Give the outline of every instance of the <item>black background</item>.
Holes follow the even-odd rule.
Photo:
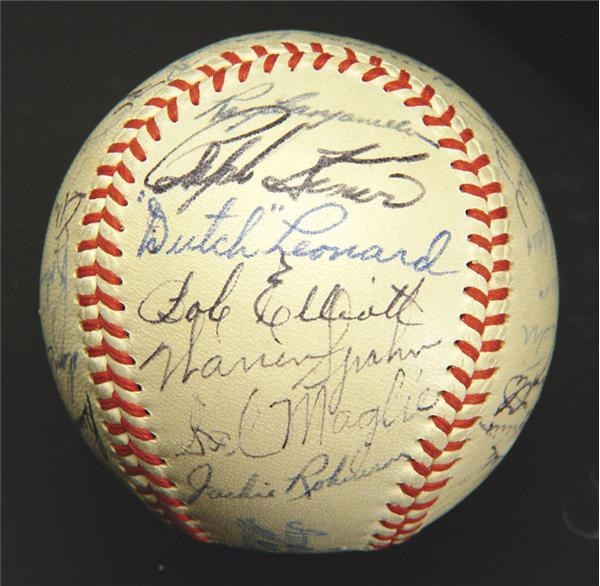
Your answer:
[[[2,140],[2,267],[3,277],[2,510],[3,584],[24,585],[352,584],[369,585],[597,585],[597,495],[597,203],[598,5],[594,3],[319,3],[111,3],[3,3],[2,10],[3,135]],[[37,281],[45,226],[60,182],[81,144],[104,114],[132,88],[166,64],[211,42],[248,32],[290,28],[323,31],[364,39],[413,56],[447,75],[479,100],[511,138],[539,183],[554,230],[560,271],[561,313],[555,356],[541,400],[516,445],[492,476],[460,505],[407,544],[385,552],[294,557],[260,554],[211,545],[202,546],[161,524],[93,458],[70,421],[57,394],[45,356],[37,312]]]

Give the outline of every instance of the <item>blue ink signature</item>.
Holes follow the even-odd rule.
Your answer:
[[[55,229],[54,238],[48,241],[46,245],[51,252],[40,276],[41,300],[47,305],[52,293],[50,288],[57,282],[59,289],[59,294],[65,296],[69,274],[68,265],[68,257],[70,237],[70,232],[74,219],[87,194],[80,192],[67,192],[62,199],[57,199],[53,209],[52,220]]]
[[[291,552],[298,553],[316,551],[315,548],[311,547],[310,541],[316,537],[322,537],[327,536],[326,532],[316,529],[308,529],[303,526],[303,521],[297,520],[287,522],[282,536],[261,526],[254,518],[247,518],[239,517],[236,521],[242,532],[244,545],[249,548],[259,550],[271,552]]]
[[[262,230],[261,238],[270,237],[269,245],[261,248],[250,247],[250,235],[255,232],[269,212],[262,206],[257,206],[248,214],[237,233],[228,233],[223,226],[228,219],[237,216],[233,212],[237,198],[232,196],[224,203],[219,211],[203,216],[211,223],[203,235],[171,234],[168,215],[156,197],[150,197],[147,202],[148,217],[145,232],[137,250],[138,257],[148,254],[180,255],[186,253],[208,254],[229,259],[239,258],[250,259],[258,256],[283,255],[289,258],[306,258],[312,261],[326,260],[333,261],[343,258],[363,262],[386,264],[394,261],[419,273],[423,272],[433,276],[449,275],[458,271],[436,269],[452,238],[450,230],[441,230],[431,239],[425,251],[420,254],[410,254],[405,247],[387,251],[382,245],[375,243],[366,246],[355,243],[336,243],[332,241],[316,245],[309,237],[331,235],[347,220],[349,214],[345,207],[338,203],[325,203],[306,210],[290,221],[281,218],[281,230]]]

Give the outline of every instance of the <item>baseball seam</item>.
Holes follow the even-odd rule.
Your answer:
[[[469,335],[454,343],[463,361],[447,368],[459,390],[439,390],[440,398],[450,407],[451,417],[430,416],[431,423],[445,440],[419,439],[422,457],[411,459],[411,467],[421,479],[422,483],[399,483],[399,501],[386,504],[394,520],[379,520],[383,532],[373,534],[371,548],[380,549],[407,539],[421,528],[426,517],[451,478],[448,472],[456,462],[489,394],[485,387],[496,371],[489,358],[502,347],[501,335],[485,337],[506,322],[507,315],[503,310],[509,291],[505,280],[511,265],[504,255],[509,233],[493,228],[506,225],[507,209],[502,203],[500,184],[494,180],[488,156],[479,152],[472,132],[456,116],[454,107],[443,102],[432,87],[421,83],[404,69],[392,75],[395,68],[383,65],[380,57],[372,56],[365,60],[350,48],[332,47],[330,53],[319,43],[311,43],[304,52],[299,45],[283,41],[280,53],[257,44],[251,47],[252,56],[246,60],[237,52],[227,51],[221,54],[222,66],[203,64],[194,69],[204,75],[194,83],[179,78],[169,82],[164,93],[148,100],[140,113],[123,125],[134,137],[112,143],[107,150],[108,162],[97,167],[95,184],[88,195],[88,207],[82,222],[84,234],[78,245],[77,302],[81,308],[81,327],[96,399],[121,470],[143,500],[168,520],[202,542],[211,538],[177,496],[177,484],[166,475],[167,462],[151,449],[156,437],[150,428],[151,414],[142,406],[143,388],[129,376],[129,369],[135,365],[135,359],[128,351],[129,332],[120,325],[125,306],[119,299],[119,288],[123,282],[117,267],[122,253],[118,240],[124,229],[123,217],[128,203],[123,191],[136,180],[125,160],[126,153],[142,163],[147,157],[140,134],[145,131],[151,143],[160,141],[163,121],[177,122],[179,115],[178,100],[187,98],[194,107],[201,103],[201,84],[212,83],[214,91],[221,92],[230,71],[236,71],[239,83],[245,83],[254,65],[269,75],[280,61],[293,72],[308,55],[315,71],[335,67],[340,75],[360,65],[364,70],[360,78],[363,83],[377,83],[385,93],[401,92],[404,107],[422,109],[422,124],[449,134],[438,139],[438,147],[458,153],[450,167],[467,178],[460,186],[461,193],[476,199],[464,212],[477,228],[467,237],[478,253],[468,265],[478,286],[465,286],[464,293],[477,310],[458,317]],[[164,111],[167,117],[156,118]]]

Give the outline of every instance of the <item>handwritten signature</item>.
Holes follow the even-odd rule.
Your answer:
[[[172,376],[178,371],[181,382],[185,384],[195,373],[205,379],[215,376],[223,378],[237,372],[247,373],[256,368],[280,368],[290,365],[298,367],[304,365],[311,366],[311,373],[335,357],[349,351],[341,344],[351,320],[383,319],[395,325],[392,338],[388,350],[383,352],[371,349],[365,357],[354,355],[348,360],[358,372],[366,367],[417,356],[422,352],[439,344],[440,340],[429,340],[419,347],[401,349],[396,341],[400,326],[406,327],[420,324],[407,319],[408,310],[423,311],[417,302],[423,281],[414,286],[406,285],[392,285],[391,300],[380,308],[369,307],[352,313],[345,309],[345,303],[351,301],[348,289],[337,284],[329,293],[319,312],[309,315],[308,311],[318,289],[309,285],[305,299],[293,315],[289,306],[280,311],[281,304],[267,314],[270,303],[264,292],[278,286],[283,282],[278,271],[268,277],[265,289],[259,292],[252,304],[256,312],[256,324],[273,329],[277,325],[282,326],[282,311],[289,312],[291,318],[301,321],[320,321],[331,325],[339,319],[347,327],[335,341],[330,334],[328,347],[323,351],[312,352],[296,356],[285,351],[269,355],[264,352],[252,358],[244,355],[227,359],[218,353],[198,362],[197,350],[202,347],[199,341],[208,324],[214,324],[217,337],[221,325],[231,313],[230,299],[244,271],[244,263],[238,263],[230,272],[214,299],[204,302],[193,297],[190,292],[195,273],[191,270],[184,279],[173,279],[162,282],[152,289],[141,301],[137,310],[138,316],[146,323],[153,326],[188,323],[186,352],[176,357],[171,345],[162,340],[150,355],[141,363],[140,368],[144,369],[162,357],[166,357],[160,389],[164,390]],[[282,258],[283,267],[287,271],[292,270],[288,263]],[[337,296],[331,295],[332,290]]]
[[[493,415],[496,415],[505,412],[510,416],[521,410],[527,410],[529,403],[529,395],[544,384],[545,376],[545,370],[540,373],[533,376],[523,374],[519,374],[512,377],[507,382],[503,391],[503,399]]]
[[[432,276],[442,276],[458,272],[445,267],[438,267],[452,239],[451,231],[443,229],[431,238],[424,251],[411,253],[404,246],[391,250],[378,243],[361,244],[354,242],[336,242],[335,237],[349,217],[349,213],[343,205],[331,202],[318,205],[302,212],[292,219],[273,217],[280,211],[257,206],[243,219],[243,226],[231,232],[228,227],[232,218],[244,218],[235,208],[238,197],[232,197],[223,203],[218,212],[204,215],[210,224],[202,235],[177,233],[172,234],[170,216],[157,198],[151,197],[147,203],[148,216],[145,231],[137,250],[137,256],[165,254],[172,255],[191,253],[235,259],[251,259],[258,256],[283,255],[289,258],[304,258],[311,261],[348,259],[352,261],[381,264],[395,263],[419,273],[425,273]],[[324,235],[335,240],[325,240]],[[273,226],[267,219],[275,221]]]
[[[212,499],[267,499],[275,497],[275,489],[272,488],[269,481],[261,480],[258,473],[252,473],[247,477],[242,486],[234,490],[224,488],[218,486],[213,478],[214,474],[213,466],[208,462],[203,462],[193,467],[187,475],[186,479],[187,483],[193,490],[192,494],[188,499],[188,504],[192,505],[195,502],[202,496]]]
[[[408,453],[398,452],[386,458],[370,464],[366,464],[364,450],[359,450],[353,453],[344,454],[337,458],[332,457],[329,453],[323,452],[312,457],[287,479],[267,479],[256,472],[250,472],[239,486],[233,489],[220,486],[215,478],[216,474],[215,468],[210,462],[204,461],[192,467],[186,477],[186,482],[192,491],[187,500],[188,504],[192,505],[201,498],[213,500],[261,500],[270,499],[280,496],[289,500],[310,499],[319,492],[363,479],[383,472],[398,462],[411,460]]]
[[[349,291],[339,283],[335,283],[320,296],[321,290],[319,285],[312,286],[300,307],[295,309],[285,302],[274,300],[279,289],[285,290],[285,277],[293,272],[293,268],[287,261],[282,253],[278,269],[267,278],[268,285],[259,293],[254,302],[253,307],[257,323],[269,327],[275,340],[280,342],[275,330],[294,319],[304,323],[319,321],[332,322],[336,321],[349,322],[360,322],[382,317],[406,326],[421,325],[421,323],[412,321],[406,315],[413,309],[423,312],[416,299],[425,280],[423,276],[413,288],[408,283],[400,286],[393,283],[389,286],[391,290],[390,299],[379,306],[372,304],[365,308],[353,310]]]
[[[253,518],[243,517],[238,517],[236,521],[242,532],[244,545],[248,548],[271,552],[290,552],[299,553],[315,551],[313,545],[316,538],[328,536],[326,531],[310,527],[305,527],[302,520],[289,521],[285,524],[283,534],[281,535],[269,529]],[[326,551],[335,551],[331,549]]]
[[[388,155],[376,154],[381,146],[376,143],[357,145],[345,150],[316,146],[313,161],[308,167],[297,169],[285,178],[263,173],[261,177],[256,176],[264,162],[275,157],[268,169],[278,168],[276,154],[287,147],[286,160],[298,159],[297,152],[292,151],[293,139],[322,125],[326,120],[293,123],[298,117],[290,103],[280,99],[278,102],[241,108],[237,106],[227,108],[222,102],[196,118],[207,117],[212,112],[209,123],[188,136],[158,162],[145,177],[144,185],[156,195],[165,193],[178,186],[189,194],[178,207],[178,213],[184,213],[196,199],[212,187],[227,185],[243,185],[254,179],[268,192],[285,194],[296,201],[303,193],[328,197],[338,196],[359,203],[367,203],[378,199],[385,208],[402,208],[414,205],[425,195],[425,186],[417,178],[401,171],[399,165],[413,164],[428,159],[428,153],[417,153],[405,155]],[[375,167],[381,167],[385,177],[392,180],[389,190],[382,189],[374,190],[369,186],[349,184],[328,175],[335,167],[339,176],[348,175],[348,168],[368,167],[370,174]],[[256,94],[251,92],[236,102],[254,101]],[[206,140],[207,134],[219,136],[218,140]],[[172,173],[170,168],[177,168],[177,173]],[[306,160],[306,149],[301,159]],[[180,168],[188,169],[181,174]]]
[[[384,471],[397,462],[410,459],[410,454],[399,452],[384,460],[365,467],[364,453],[359,450],[356,454],[346,454],[338,459],[334,459],[327,453],[321,453],[313,457],[303,465],[301,469],[291,477],[288,485],[285,489],[285,493],[291,496],[292,500],[296,500],[304,498],[309,499],[315,495],[318,491],[339,486],[350,482],[354,482]]]
[[[50,258],[43,271],[40,278],[40,283],[42,295],[41,302],[47,305],[51,292],[51,286],[58,282],[60,294],[65,295],[69,275],[68,266],[68,258],[70,235],[73,221],[84,200],[86,194],[81,192],[66,192],[62,198],[57,198],[52,215],[52,221],[54,225],[54,238],[46,244],[51,250]]]

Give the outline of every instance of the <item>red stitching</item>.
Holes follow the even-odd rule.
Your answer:
[[[463,400],[463,405],[467,404],[468,405],[482,404],[486,400],[490,393],[468,393]]]
[[[156,97],[151,99],[146,102],[146,106],[153,106],[162,109],[166,108],[169,119],[173,122],[177,122],[178,118],[178,111],[177,102],[175,98],[168,99],[168,100],[161,98]]]
[[[117,444],[113,444],[113,448],[116,454],[123,457],[134,455],[139,459],[153,466],[161,466],[165,464],[165,461],[161,458],[150,452],[139,449],[131,440],[127,445]]]
[[[242,63],[242,61],[240,57],[235,53],[230,51],[226,51],[221,54],[221,57],[228,61],[232,65],[237,65]]]
[[[268,54],[268,52],[266,48],[260,45],[255,45],[250,48],[255,52],[255,53],[258,58],[260,58]]]
[[[409,74],[405,70],[401,70],[399,74],[397,79],[386,83],[383,87],[384,91],[389,92],[395,91],[403,89],[413,89],[409,82],[410,78]]]
[[[499,288],[497,289],[493,289],[488,292],[488,296],[489,300],[493,301],[496,300],[503,300],[507,298],[509,292],[508,288]]]
[[[474,417],[465,419],[455,419],[453,423],[453,428],[467,429],[473,426],[480,418],[478,415]]]
[[[391,521],[382,520],[381,523],[385,528],[390,529],[402,529],[402,522],[398,523],[389,522]],[[417,523],[424,519],[427,515],[426,511],[425,513],[421,514],[416,517],[411,517],[411,523]]]
[[[149,136],[155,141],[161,141],[161,136],[160,131],[154,117],[145,120],[133,119],[128,121],[124,124],[124,128],[131,129],[140,129],[145,127],[148,132]]]
[[[455,344],[461,351],[475,362],[478,360],[480,352],[471,344],[465,341],[461,340],[456,340]]]
[[[128,442],[112,444],[115,454],[120,457],[136,457],[138,466],[122,462],[122,469],[127,476],[146,478],[148,485],[134,487],[142,497],[154,500],[147,503],[197,539],[205,542],[210,538],[185,511],[185,503],[160,491],[177,488],[173,481],[146,468],[144,464],[154,467],[165,467],[165,461],[147,447],[142,448],[135,442],[153,442],[157,438],[153,432],[131,422],[128,418],[141,419],[150,416],[145,408],[121,396],[121,390],[133,393],[141,392],[139,384],[114,370],[107,361],[105,370],[90,372],[91,380],[97,385],[112,384],[112,396],[96,399],[101,410],[120,409],[119,423],[105,421],[105,428],[111,436],[128,436]],[[423,495],[439,492],[452,477],[430,478],[432,474],[446,474],[460,458],[438,461],[446,454],[459,452],[470,438],[452,439],[454,429],[470,429],[479,418],[466,414],[451,420],[435,415],[429,417],[433,425],[444,433],[448,440],[440,447],[426,439],[418,440],[423,454],[431,459],[428,464],[413,457],[411,464],[414,471],[426,481],[420,486],[400,482],[399,489],[413,501],[408,505],[386,504],[389,512],[402,518],[398,521],[380,520],[381,527],[393,532],[388,535],[374,533],[371,547],[379,549],[407,539],[419,529],[438,496],[423,499]],[[128,339],[128,332],[102,315],[101,308],[119,312],[126,309],[116,296],[105,292],[96,282],[95,293],[79,293],[77,300],[83,307],[98,306],[98,316],[80,320],[84,332],[101,332],[101,341],[85,349],[91,358],[103,357],[125,366],[135,364],[134,358],[108,341],[106,335],[119,339]],[[452,104],[440,115],[434,114],[431,103],[436,91],[427,84],[415,94],[408,71],[401,70],[395,78],[391,76],[379,56],[370,56],[360,79],[366,83],[384,77],[390,78],[383,85],[384,92],[409,91],[414,93],[402,99],[405,107],[426,109],[421,119],[425,126],[451,128],[456,114]],[[479,348],[465,340],[456,340],[455,347],[473,362],[473,374],[456,365],[448,366],[449,374],[468,391],[462,399],[446,389],[439,392],[442,399],[457,415],[469,407],[484,404],[488,392],[469,392],[472,382],[491,379],[497,367],[475,368],[483,353],[496,352],[502,348],[502,339],[481,340]],[[236,67],[238,82],[246,81],[253,64],[260,60],[265,74],[272,72],[282,54],[254,44],[255,59],[243,60],[236,52],[224,51],[220,57],[228,64],[220,69],[201,64],[196,69],[206,76],[216,92],[222,91],[228,70]],[[482,320],[471,314],[460,315],[460,322],[483,338],[486,328],[506,324],[506,313],[488,313],[490,303],[505,300],[509,294],[507,286],[485,289],[469,285],[463,292],[485,309],[486,315]],[[123,231],[121,220],[109,212],[105,204],[101,210],[88,212],[83,219],[83,226],[108,226],[103,235],[98,231],[95,237],[81,240],[78,246],[80,252],[101,250],[110,256],[121,257],[122,251],[106,234],[109,230]],[[478,177],[480,171],[491,162],[485,153],[470,160],[467,146],[474,133],[467,127],[453,136],[441,137],[436,143],[442,148],[462,153],[463,158],[450,162],[453,169]],[[114,183],[115,176],[130,184],[136,180],[122,158],[117,164],[102,164],[97,169],[97,176],[111,179],[108,186],[94,188],[89,195],[89,200],[108,199],[120,206],[127,206],[127,199]],[[193,106],[200,103],[202,82],[190,83],[180,79],[169,81],[168,86],[182,93],[166,98],[156,96],[146,102],[147,107],[166,111],[169,122],[176,123],[179,118],[178,98],[186,95]],[[283,42],[282,46],[287,55],[287,67],[294,72],[305,54],[313,54],[312,68],[318,72],[335,56],[325,51],[320,43],[311,43],[309,51],[303,51],[295,43]],[[76,271],[77,278],[94,278],[116,288],[123,282],[116,272],[102,265],[92,254]],[[491,282],[494,274],[510,270],[510,261],[502,258],[493,261],[491,268],[473,259],[466,266],[487,284]],[[507,207],[501,206],[491,210],[471,207],[465,211],[468,217],[490,229],[493,222],[507,218]],[[127,142],[112,143],[106,152],[116,155],[130,154],[138,161],[146,161],[146,152],[136,136]],[[500,182],[486,184],[462,183],[459,191],[487,202],[489,196],[502,192]],[[152,141],[161,141],[161,133],[154,115],[145,119],[135,118],[125,122],[124,128],[140,132],[145,129]],[[507,232],[488,237],[474,232],[468,236],[469,241],[489,253],[494,247],[506,245],[509,238]],[[338,61],[337,70],[341,75],[361,62],[352,48],[344,48],[344,56]]]
[[[102,219],[110,226],[114,229],[118,231],[123,231],[123,227],[120,221],[105,208],[101,212],[89,213],[85,215],[82,221],[82,225],[87,225],[95,223],[99,223]]]
[[[108,152],[116,153],[120,153],[124,152],[129,149],[136,159],[142,162],[146,160],[146,156],[145,152],[135,137],[130,143],[115,143],[109,147]]]
[[[150,441],[156,438],[154,433],[129,423],[126,418],[122,416],[119,423],[115,423],[105,422],[105,426],[111,435],[121,435],[128,434],[144,441]]]
[[[387,70],[382,67],[373,67],[373,68],[364,73],[361,79],[364,82],[369,82],[379,77],[387,75]]]
[[[76,273],[78,278],[98,275],[103,280],[113,285],[118,285],[122,284],[122,279],[119,277],[112,271],[103,267],[96,261],[92,265],[82,266],[78,267]]]
[[[137,476],[143,476],[149,480],[154,485],[158,487],[167,489],[175,487],[175,484],[167,478],[154,474],[142,466],[131,466],[123,463],[123,468],[126,474],[134,477]]]
[[[471,378],[473,380],[480,380],[489,379],[496,372],[497,368],[495,367],[488,368],[479,370],[475,370]]]
[[[133,417],[140,418],[147,416],[149,412],[144,408],[140,407],[133,403],[125,400],[115,391],[109,398],[98,399],[98,403],[101,409],[106,411],[118,408],[124,411],[129,415]],[[106,371],[101,373],[93,373],[92,379],[95,384],[100,384],[114,380]]]
[[[323,68],[328,61],[333,57],[333,54],[327,53],[323,50],[321,43],[311,43],[311,48],[317,55],[313,63],[313,68],[317,71]]]
[[[180,500],[166,495],[153,489],[151,485],[141,486],[136,487],[136,492],[144,496],[150,495],[155,496],[160,503],[164,504],[171,507],[180,507],[184,505]]]
[[[462,409],[463,405],[470,405],[479,404],[483,403],[486,399],[489,393],[467,393],[462,401],[452,394],[446,391],[442,391],[441,394],[445,401],[457,412],[458,412]]]
[[[427,126],[450,126],[455,114],[455,110],[453,106],[449,106],[445,112],[441,116],[437,117],[428,115],[423,116],[422,122]]]
[[[92,190],[89,196],[89,199],[103,199],[108,197],[113,201],[119,205],[123,207],[128,205],[125,198],[118,189],[112,184],[107,188],[97,188]]]
[[[125,308],[124,304],[114,297],[104,292],[97,286],[95,292],[91,294],[82,294],[78,295],[78,302],[80,305],[85,307],[100,304],[104,305],[114,311],[123,311]]]
[[[399,486],[403,493],[413,499],[412,505],[400,507],[388,502],[389,511],[402,518],[398,523],[381,520],[381,525],[394,532],[388,535],[375,534],[372,548],[381,549],[408,538],[417,531],[420,525],[412,526],[415,520],[408,515],[418,509],[426,512],[418,518],[419,522],[426,516],[427,510],[435,504],[436,498],[420,505],[417,500],[423,493],[439,490],[450,480],[449,476],[435,483],[427,482],[420,487],[404,483]],[[460,441],[448,441],[444,447],[438,447],[428,440],[423,439],[419,442],[424,453],[433,460],[427,465],[414,459],[410,462],[413,468],[421,476],[428,477],[433,471],[446,472],[458,459],[440,464],[436,460],[446,453],[459,451],[468,438]],[[482,405],[490,393],[467,392],[462,400],[451,392],[444,390],[439,393],[444,401],[458,414],[465,406]],[[472,376],[458,366],[449,366],[448,371],[467,391],[475,381],[490,379],[496,371],[496,367],[474,369]],[[486,292],[478,287],[467,286],[463,292],[487,310],[491,302],[506,299],[509,292],[507,288],[490,289]],[[455,346],[476,364],[483,352],[496,352],[502,347],[502,340],[482,340],[479,349],[464,340],[456,340]],[[470,429],[477,421],[479,416],[460,418],[449,421],[442,417],[433,415],[429,420],[449,438],[454,429]],[[471,314],[464,314],[459,317],[464,324],[482,336],[487,326],[505,324],[506,314],[489,315],[482,321]],[[466,215],[476,221],[482,223],[489,229],[493,221],[507,218],[507,208],[503,206],[488,211],[478,208],[467,208]],[[490,282],[494,273],[509,270],[510,264],[505,258],[493,262],[492,270],[477,261],[469,261],[468,268],[483,278],[486,283]],[[483,154],[472,160],[459,159],[451,163],[452,168],[478,176],[481,169],[490,164],[489,156]],[[502,192],[499,182],[493,182],[485,185],[462,184],[460,191],[487,201],[489,195]],[[473,131],[466,129],[459,134],[460,139],[452,137],[445,137],[438,140],[438,145],[443,148],[454,150],[467,154],[467,142],[473,138]],[[508,234],[499,234],[489,238],[475,233],[468,236],[469,241],[489,252],[495,247],[508,243]],[[426,115],[421,119],[426,126],[450,127],[456,111],[449,105],[441,116]],[[406,99],[403,103],[409,107],[429,106],[435,91],[426,85],[420,96]]]
[[[86,319],[81,321],[82,330],[89,332],[89,331],[106,330],[112,337],[121,338],[129,338],[129,333],[122,328],[105,320],[100,314],[98,318]]]
[[[456,379],[467,389],[468,389],[471,383],[472,378],[462,369],[456,366],[452,366],[447,369],[454,377]],[[456,409],[457,411],[460,409]],[[460,401],[459,399],[456,400]]]
[[[473,287],[465,287],[463,292],[482,305],[487,308],[489,301],[489,297],[484,292],[477,288]]]
[[[270,73],[274,67],[279,57],[279,54],[269,54],[264,61],[263,70],[266,73]]]
[[[481,352],[495,352],[500,350],[503,344],[503,340],[488,340],[482,342]]]
[[[453,428],[453,425],[445,419],[439,416],[430,416],[430,419],[438,429],[444,433],[444,434],[449,435]]]
[[[442,391],[440,394],[442,398],[447,403],[457,412],[462,409],[462,402],[457,396],[452,394],[447,391]]]
[[[492,315],[485,318],[484,324],[486,327],[489,326],[503,325],[506,322],[507,316],[506,314],[495,314],[497,315]]]
[[[463,323],[475,331],[481,336],[483,333],[485,328],[485,324],[475,317],[469,314],[462,314],[459,318]]]
[[[472,261],[466,264],[468,268],[483,277],[486,281],[490,281],[492,274],[485,266],[479,263]]]
[[[492,241],[479,234],[469,234],[467,238],[471,242],[482,248],[489,253],[491,253],[492,245],[493,247]]]
[[[95,239],[84,240],[79,243],[77,250],[80,252],[87,250],[91,250],[99,248],[109,255],[117,257],[122,256],[122,251],[113,243],[100,234],[98,234]]]
[[[481,222],[490,228],[492,220],[493,221],[507,218],[507,208],[503,206],[502,207],[496,208],[487,213],[482,210],[478,209],[469,209],[465,212],[468,216]]]
[[[421,92],[420,96],[406,99],[403,103],[408,107],[431,107],[430,101],[436,93],[431,86],[425,86]]]
[[[470,184],[464,184],[460,186],[460,190],[465,193],[479,197],[487,201],[489,195],[501,192],[501,188],[500,183],[494,182],[489,184],[481,186]]]
[[[477,157],[474,161],[462,160],[456,160],[451,163],[452,168],[469,173],[476,175],[478,175],[480,170],[485,167],[490,163],[489,157],[484,154]]]
[[[87,350],[88,356],[92,357],[109,356],[118,363],[126,365],[131,365],[135,364],[135,360],[129,355],[127,353],[116,348],[103,339],[100,345],[92,347],[88,345]]]
[[[291,55],[288,61],[288,66],[291,71],[294,71],[297,66],[300,62],[304,54],[295,44],[287,42],[283,42],[282,44]]]
[[[139,384],[132,380],[118,374],[108,365],[106,371],[92,372],[92,378],[96,384],[101,384],[107,382],[113,382],[124,390],[132,392],[138,392],[141,390]],[[128,408],[131,404],[131,410],[135,412],[137,406],[124,400]],[[114,399],[118,402],[121,398],[118,394]]]
[[[338,66],[338,72],[343,73],[349,69],[354,64],[358,63],[358,59],[354,51],[349,48],[345,48],[346,55],[346,59],[340,62]]]
[[[190,84],[183,80],[178,79],[171,81],[168,85],[177,89],[183,92],[187,92],[189,96],[190,100],[193,105],[198,105],[200,102],[200,86],[199,82],[194,84]]]
[[[502,233],[504,234],[497,235],[493,237],[491,242],[492,246],[498,246],[507,244],[509,240],[509,235],[506,233]]]

